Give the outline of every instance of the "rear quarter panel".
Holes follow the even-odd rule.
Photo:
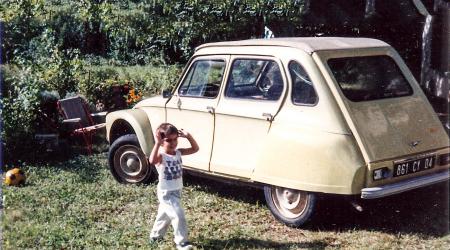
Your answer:
[[[254,181],[300,190],[328,193],[341,194],[358,194],[365,183],[365,177],[366,169],[364,161],[360,153],[355,140],[351,135],[336,134],[319,130],[314,128],[297,126],[285,123],[278,123],[273,125],[262,147],[260,156],[252,178]]]

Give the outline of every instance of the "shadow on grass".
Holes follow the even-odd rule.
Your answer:
[[[329,244],[324,241],[318,241],[294,243],[284,243],[257,239],[253,239],[234,237],[236,238],[224,239],[202,239],[203,244],[199,245],[205,249],[233,249],[238,248],[238,249],[261,248],[284,249],[297,249],[301,248],[312,249],[325,249]]]
[[[444,236],[449,234],[449,183],[445,182],[440,184],[395,195],[389,197],[372,200],[356,200],[364,209],[362,213],[353,208],[349,201],[349,197],[328,195],[320,197],[315,216],[311,222],[302,228],[309,230],[316,231],[368,230],[366,231],[378,231],[390,233],[411,233],[434,237]],[[209,193],[213,193],[225,198],[248,203],[250,204],[265,203],[264,196],[262,189],[219,182],[218,181],[189,175],[186,179],[186,186],[195,186],[196,188]]]
[[[221,197],[237,201],[249,203],[250,204],[265,203],[264,195],[263,190],[255,187],[242,185],[241,183],[232,181],[225,183],[220,180],[211,179],[203,177],[195,176],[188,173],[184,179],[186,186],[195,186],[196,189],[209,193],[216,194]]]
[[[46,160],[42,161],[37,160],[34,162],[28,162],[25,164],[34,168],[42,170],[46,169],[46,172],[50,171],[53,174],[62,171],[75,174],[77,182],[82,183],[93,183],[103,178],[100,173],[104,168],[107,168],[107,153],[103,152],[95,151],[91,154],[87,154],[76,148],[71,147],[69,152],[60,153],[55,152],[53,156],[46,156]],[[27,181],[26,185],[30,185]]]
[[[74,138],[69,143],[65,140],[61,142],[56,150],[52,151],[38,151],[34,152],[34,159],[31,161],[27,161],[27,165],[38,166],[41,168],[47,168],[71,172],[77,174],[79,182],[86,183],[91,183],[98,180],[100,170],[108,166],[105,162],[107,158],[108,144],[103,138],[95,137],[92,152],[90,155],[87,148],[81,138]]]
[[[94,139],[92,147],[92,154],[89,154],[89,150],[84,141],[81,137],[60,138],[57,146],[35,145],[30,145],[34,148],[28,152],[27,155],[13,162],[7,162],[11,165],[19,165],[24,162],[35,165],[55,164],[62,163],[69,161],[79,156],[83,156],[88,157],[92,155],[108,152],[109,145],[105,138],[101,136],[94,136],[93,140]]]
[[[317,218],[307,228],[311,230],[318,230],[322,231],[331,230],[351,230],[355,229],[359,230],[380,231],[390,233],[411,233],[437,237],[444,236],[449,234],[449,184],[446,182],[437,185],[398,194],[389,197],[371,200],[361,200],[360,203],[365,211],[359,213],[354,209],[344,200],[337,197],[327,197],[319,203],[318,212],[321,216]]]

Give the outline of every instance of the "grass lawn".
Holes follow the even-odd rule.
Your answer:
[[[341,198],[330,196],[319,200],[319,215],[312,224],[302,229],[295,229],[285,226],[274,219],[265,204],[261,190],[257,189],[220,183],[196,177],[186,176],[183,202],[186,212],[192,242],[199,249],[296,249],[305,248],[326,249],[333,248],[364,249],[421,248],[450,249],[449,222],[449,200],[448,185],[444,184],[364,203],[365,212],[359,213]],[[3,249],[64,249],[68,248],[99,249],[174,249],[171,228],[163,243],[157,246],[149,246],[148,241],[149,231],[155,217],[157,207],[156,188],[155,184],[144,186],[120,185],[114,180],[107,169],[106,153],[90,156],[81,156],[61,163],[42,165],[24,166],[28,179],[25,187],[3,187],[4,202],[2,219]]]

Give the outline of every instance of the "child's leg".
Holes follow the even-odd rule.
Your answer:
[[[176,191],[169,191],[167,197],[164,197],[165,201],[167,201],[167,207],[166,214],[170,217],[172,225],[174,229],[174,240],[177,245],[179,245],[188,241],[188,232],[187,225],[183,208],[182,208],[180,199],[181,197],[181,189]]]
[[[170,217],[167,215],[166,210],[167,205],[166,205],[162,197],[165,194],[160,194],[158,190],[158,197],[159,203],[158,210],[154,223],[153,227],[150,234],[150,238],[163,238],[166,232],[171,221]]]

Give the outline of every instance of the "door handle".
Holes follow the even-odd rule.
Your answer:
[[[180,108],[182,104],[182,103],[180,98],[178,98],[177,102],[177,106],[180,110]]]
[[[214,107],[210,106],[207,106],[206,108],[209,113],[213,114],[215,110]]]
[[[262,116],[266,118],[267,121],[273,121],[273,115],[269,113],[263,113]]]

